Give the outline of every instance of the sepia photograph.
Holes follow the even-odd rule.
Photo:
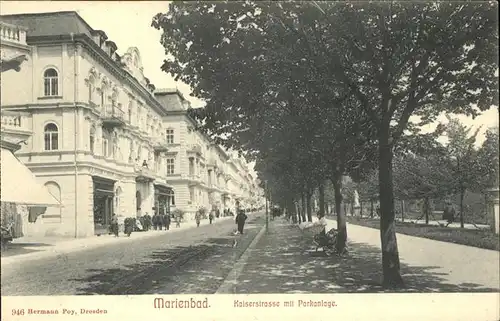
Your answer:
[[[499,99],[498,2],[488,1],[4,1],[0,4],[1,64],[1,272],[2,320],[70,320],[78,315],[93,320],[149,316],[162,321],[170,310],[172,319],[200,319],[234,320],[235,314],[253,320],[293,318],[373,320],[500,320]],[[372,300],[363,313],[358,306]],[[414,312],[415,304],[429,308]]]

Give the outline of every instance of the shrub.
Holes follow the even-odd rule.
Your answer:
[[[179,222],[183,222],[184,221],[185,211],[184,211],[180,209],[175,209],[172,213],[173,218],[174,216],[174,220],[180,219],[179,220]]]
[[[199,207],[198,213],[200,214],[200,218],[203,219],[207,219],[207,209],[205,207],[201,207],[200,209]]]

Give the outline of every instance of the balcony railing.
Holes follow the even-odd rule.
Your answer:
[[[156,152],[167,152],[168,150],[168,146],[165,140],[161,138],[155,138],[153,142],[153,147]]]
[[[1,111],[1,127],[2,131],[11,131],[31,133],[31,130],[29,126],[28,119],[29,121],[28,115],[23,114],[18,112],[10,111]]]
[[[189,153],[193,153],[201,155],[202,153],[202,149],[200,145],[196,144],[193,144],[188,146],[188,151]]]
[[[102,115],[103,125],[111,127],[119,127],[125,125],[125,115],[124,111],[119,108],[115,105],[106,105],[104,109],[104,113]]]
[[[156,175],[155,171],[144,166],[135,166],[135,172],[137,176],[136,177],[136,181],[144,181],[142,182],[154,181],[156,177]]]
[[[2,41],[2,42],[7,41],[14,42],[19,44],[26,45],[26,29],[22,27],[10,24],[4,22],[0,22],[0,37]]]

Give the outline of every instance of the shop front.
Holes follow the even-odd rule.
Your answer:
[[[161,215],[171,215],[170,205],[172,202],[171,198],[173,197],[173,192],[171,187],[165,184],[154,183],[154,195],[155,213]]]
[[[115,181],[104,178],[103,177],[93,176],[93,180],[94,208],[94,234],[99,235],[108,234],[109,228],[114,210],[114,187]]]

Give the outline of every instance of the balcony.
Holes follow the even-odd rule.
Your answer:
[[[29,114],[25,114],[20,112],[9,111],[1,110],[1,135],[2,145],[12,148],[16,150],[20,148],[19,144],[22,142],[27,140],[32,135],[32,131],[30,127]]]
[[[0,39],[2,47],[1,70],[3,72],[10,70],[20,71],[22,63],[27,59],[30,52],[30,48],[26,42],[26,29],[22,27],[2,22],[0,22]]]
[[[124,126],[126,124],[124,111],[118,108],[117,106],[113,105],[106,105],[104,109],[104,113],[101,115],[102,119],[103,125],[104,126],[109,128],[120,127]]]
[[[193,174],[191,173],[188,175],[189,185],[193,186],[194,185],[201,185],[202,183],[201,175],[197,174]]]
[[[0,38],[2,42],[3,43],[8,42],[15,43],[20,45],[27,46],[26,39],[26,28],[10,24],[4,22],[0,22]]]
[[[219,165],[216,159],[214,158],[210,158],[207,164],[207,166],[214,168],[218,168],[218,164]]]
[[[189,145],[187,151],[188,154],[195,154],[201,156],[202,154],[202,149],[200,145],[196,144],[191,144],[193,145]]]
[[[168,144],[164,140],[160,138],[156,138],[153,142],[153,148],[155,152],[166,152],[170,149],[168,149]]]
[[[136,181],[139,182],[150,182],[155,180],[156,179],[156,175],[155,171],[144,166],[135,166],[134,171],[135,169],[136,177]]]

